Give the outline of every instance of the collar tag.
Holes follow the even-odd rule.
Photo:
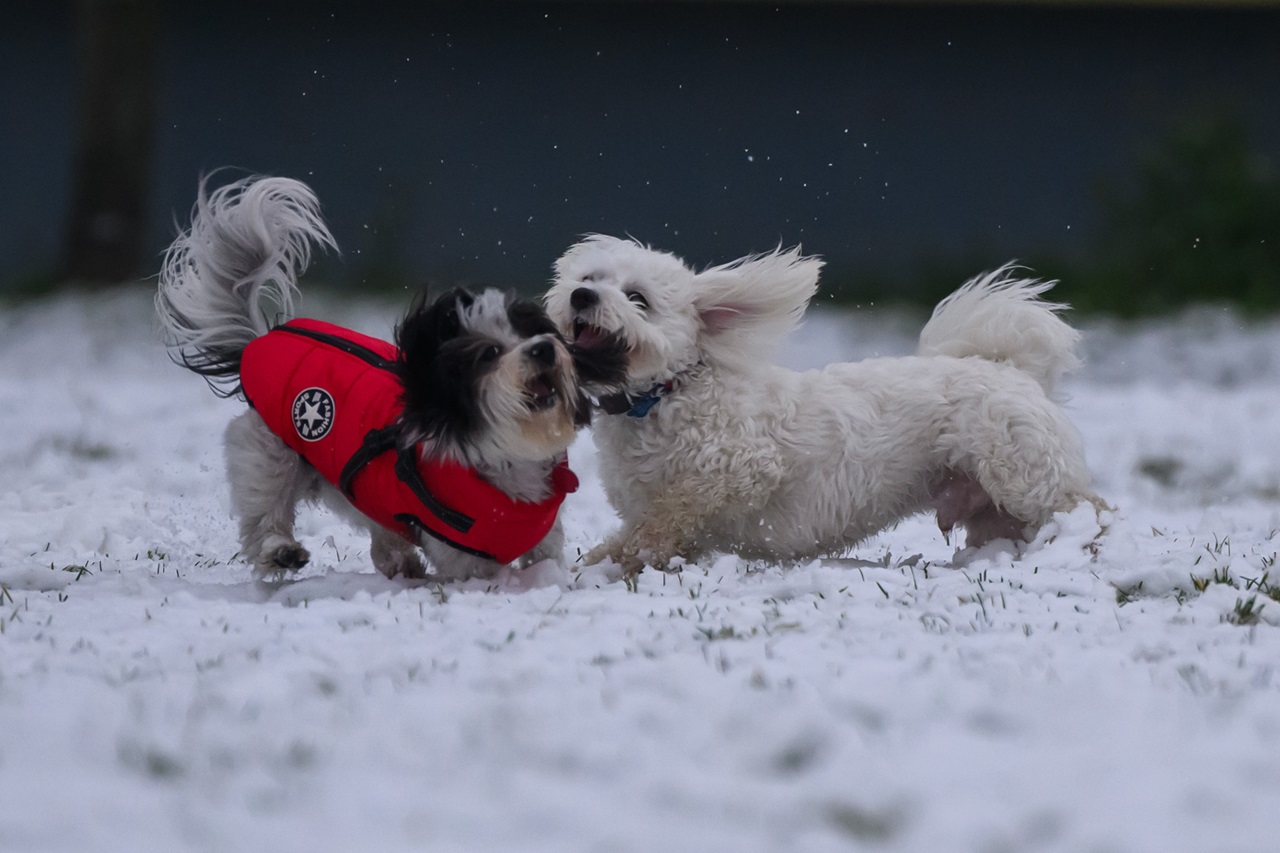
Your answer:
[[[644,418],[662,399],[666,395],[671,393],[675,387],[675,380],[655,384],[644,394],[630,394],[625,392],[609,395],[598,400],[599,407],[607,414],[613,415],[622,414],[635,418]]]
[[[634,398],[632,407],[626,412],[628,417],[638,418],[642,418],[646,416],[652,408],[660,402],[662,398],[654,392],[662,388],[662,386],[655,386],[648,394]]]

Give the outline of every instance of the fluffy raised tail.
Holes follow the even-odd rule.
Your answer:
[[[309,265],[313,247],[338,249],[321,217],[318,200],[310,188],[297,180],[269,177],[249,177],[207,193],[205,178],[200,181],[190,229],[179,235],[164,256],[155,305],[172,360],[203,376],[218,396],[238,395],[241,354],[248,343],[293,316],[293,300],[297,290],[297,278]]]
[[[975,277],[939,303],[920,335],[918,353],[922,356],[977,357],[1010,364],[1035,378],[1048,394],[1052,394],[1062,376],[1080,364],[1075,349],[1081,335],[1058,315],[1069,306],[1040,298],[1057,282],[1014,277],[1018,266],[1007,264],[998,269]]]

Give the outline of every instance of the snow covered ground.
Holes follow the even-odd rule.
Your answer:
[[[1119,509],[1100,518],[1088,507],[1056,519],[1020,561],[998,552],[960,568],[929,518],[914,518],[844,557],[786,569],[719,556],[672,576],[645,572],[635,593],[602,570],[550,570],[452,586],[390,582],[372,573],[364,538],[319,512],[304,512],[300,528],[315,560],[295,583],[256,585],[235,553],[219,435],[241,404],[213,398],[199,379],[168,363],[154,336],[147,291],[37,302],[0,313],[0,851],[821,851],[1276,851],[1280,845],[1280,603],[1269,598],[1280,533],[1280,324],[1245,325],[1218,311],[1147,326],[1089,325],[1086,367],[1068,386],[1099,489]],[[783,354],[792,367],[911,350],[918,318],[816,314]],[[599,484],[591,438],[584,434],[571,453],[584,487],[566,503],[569,556],[596,543],[615,522]],[[309,300],[310,313],[386,335],[400,306]]]

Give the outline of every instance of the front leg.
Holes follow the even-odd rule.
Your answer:
[[[668,571],[673,558],[691,560],[701,555],[692,545],[696,522],[687,515],[680,519],[664,519],[656,517],[648,516],[637,524],[629,524],[588,553],[583,559],[584,565],[593,565],[607,559],[622,567],[625,576],[635,576],[647,565],[662,571]]]
[[[648,449],[661,462],[656,471],[643,471],[628,461],[628,448],[612,447],[621,463],[605,458],[601,471],[610,501],[623,517],[623,528],[586,555],[584,562],[589,565],[609,558],[631,576],[647,565],[666,570],[675,557],[693,561],[714,549],[733,548],[740,540],[725,535],[724,525],[740,524],[742,518],[758,514],[779,486],[785,468],[777,443],[749,419],[733,422],[728,433],[722,423],[695,421],[690,425],[665,422],[658,436],[665,443]],[[712,436],[696,442],[689,436]]]
[[[482,557],[462,552],[434,538],[424,534],[420,538],[420,544],[434,570],[433,574],[427,575],[427,579],[440,583],[465,580],[474,578],[483,579],[492,579],[504,564]]]
[[[737,540],[727,540],[721,528],[726,519],[750,516],[764,506],[780,481],[781,465],[771,444],[764,442],[759,447],[739,446],[732,451],[722,448],[670,471],[654,497],[647,501],[628,504],[615,500],[615,506],[624,506],[624,528],[587,554],[584,563],[590,565],[609,558],[622,567],[625,574],[634,575],[647,565],[667,571],[673,559],[695,560],[714,548],[732,548]]]
[[[417,548],[401,537],[375,524],[371,530],[371,559],[376,569],[388,578],[393,578],[399,575],[409,579],[418,579],[426,577],[426,569]]]

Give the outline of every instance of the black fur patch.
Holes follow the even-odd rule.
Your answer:
[[[576,427],[585,427],[591,424],[593,410],[591,400],[582,390],[578,390],[576,396],[574,403],[574,423]]]
[[[541,335],[551,335],[560,337],[556,327],[539,304],[531,300],[523,299],[517,299],[510,302],[507,309],[508,318],[515,332],[523,338],[530,338]]]
[[[459,312],[474,303],[474,295],[462,288],[457,288],[428,303],[425,297],[417,298],[396,330],[395,341],[400,353],[396,369],[402,384],[403,422],[411,433],[463,443],[483,426],[477,396],[478,375],[493,366],[477,358],[478,339],[464,334]]]
[[[628,353],[627,347],[621,338],[611,334],[607,339],[594,347],[584,348],[572,343],[569,349],[580,383],[592,393],[600,393],[625,389],[627,379]]]

